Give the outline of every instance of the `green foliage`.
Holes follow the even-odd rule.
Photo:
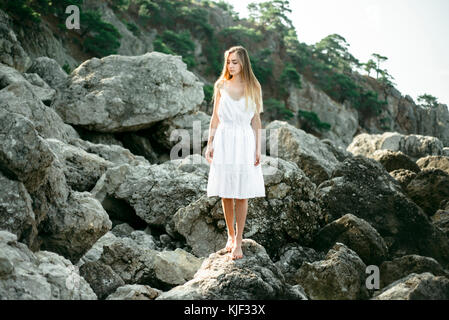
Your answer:
[[[203,47],[203,53],[206,57],[208,62],[206,70],[207,73],[215,75],[219,75],[221,73],[223,66],[222,56],[222,52],[220,48],[220,44],[216,37],[212,37],[211,39],[208,39]]]
[[[179,9],[177,17],[180,23],[184,28],[186,27],[190,29],[195,35],[203,35],[207,38],[212,37],[213,33],[213,29],[211,25],[207,22],[208,20],[208,11],[204,8],[193,6],[184,6]]]
[[[299,74],[295,68],[291,63],[287,62],[284,67],[283,71],[280,77],[280,87],[279,85],[280,90],[279,93],[284,96],[289,94],[288,93],[288,89],[289,89],[291,85],[299,89],[302,87],[301,83],[301,79]]]
[[[250,55],[251,64],[253,69],[254,74],[259,81],[261,85],[268,82],[269,78],[273,76],[273,66],[274,64],[270,56],[272,52],[267,48],[260,51],[254,55]]]
[[[63,70],[68,74],[72,73],[71,72],[71,69],[68,63],[66,62],[62,67]]]
[[[420,106],[426,108],[434,108],[438,107],[439,103],[436,97],[433,96],[429,94],[423,94],[418,97],[418,101]]]
[[[241,43],[243,46],[247,43],[255,43],[263,41],[263,36],[261,32],[252,28],[248,28],[239,24],[239,25],[229,27],[224,29],[220,31],[219,35],[224,38],[227,44]]]
[[[282,35],[286,34],[289,29],[294,29],[292,22],[286,15],[292,12],[289,6],[289,0],[271,0],[266,2],[256,3],[254,2],[247,5],[249,13],[250,21],[262,26],[266,30],[271,30],[279,33]]]
[[[330,130],[331,126],[329,123],[323,122],[319,119],[318,115],[314,112],[303,110],[298,110],[297,115],[298,120],[299,118],[301,130],[302,129],[307,132],[320,131],[326,131]]]
[[[135,23],[131,22],[124,21],[125,24],[128,30],[130,31],[137,37],[141,35],[141,33],[138,27]]]
[[[284,103],[283,102],[273,98],[269,98],[271,99],[264,100],[263,105],[264,103],[264,112],[269,121],[278,120],[288,120],[294,117],[294,113],[290,110],[286,108]]]
[[[40,13],[36,10],[35,6],[32,6],[32,1],[28,0],[16,0],[12,1],[0,1],[0,9],[4,10],[7,13],[16,21],[24,24],[28,22],[35,23],[40,23]]]
[[[157,35],[153,43],[155,51],[159,51],[164,53],[178,55],[182,56],[183,61],[187,64],[188,68],[193,68],[196,64],[194,56],[195,45],[191,39],[190,32],[186,31],[182,32],[178,34],[170,30],[165,30],[162,35]]]
[[[120,46],[120,41],[121,35],[116,28],[112,25],[103,21],[99,12],[93,11],[87,11],[82,13],[81,20],[83,21],[82,25],[84,30],[83,35],[88,35],[84,41],[84,49],[89,52],[98,57],[101,57],[117,53],[117,50]]]
[[[205,99],[209,105],[212,101],[213,95],[213,91],[214,89],[212,85],[205,85],[203,86],[203,90],[205,97]]]
[[[383,106],[387,104],[387,101],[382,101],[378,100],[378,96],[377,92],[371,91],[365,91],[359,94],[358,101],[353,105],[357,110],[361,111],[364,116],[367,117],[377,116],[381,114]]]

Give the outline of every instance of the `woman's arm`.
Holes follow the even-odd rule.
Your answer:
[[[220,96],[220,92],[218,89],[216,99],[214,103],[213,111],[210,124],[209,130],[209,134],[207,146],[212,146],[213,141],[215,133],[219,123],[218,112],[218,105],[220,100],[221,94]]]
[[[255,113],[251,121],[251,125],[255,133],[256,145],[256,153],[259,152],[261,152],[261,124],[260,115],[259,113]]]

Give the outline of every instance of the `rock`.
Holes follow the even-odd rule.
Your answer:
[[[200,268],[195,274],[193,279],[183,284],[163,293],[156,298],[156,300],[237,300],[297,299],[301,300],[306,297],[300,293],[297,286],[295,291],[290,285],[285,283],[283,275],[271,260],[263,247],[256,242],[250,239],[243,239],[242,243],[243,259],[232,260],[229,253],[224,249],[210,255],[202,264]]]
[[[106,245],[110,245],[116,242],[117,238],[111,231],[108,231],[108,232],[98,239],[86,253],[79,260],[76,265],[77,267],[81,267],[84,263],[90,262],[94,262],[99,260],[103,252],[103,247]]]
[[[420,169],[417,164],[410,159],[407,155],[400,151],[393,151],[386,149],[380,149],[382,150],[377,150],[371,155],[369,157],[381,163],[385,168],[389,172],[399,169],[404,169],[412,171],[418,173]]]
[[[139,165],[151,165],[144,157],[132,154],[129,150],[118,145],[113,144],[109,145],[105,144],[94,143],[80,139],[72,139],[69,143],[74,146],[80,148],[89,153],[97,155],[110,162],[114,163],[114,165],[128,164],[132,166]]]
[[[129,238],[116,238],[113,243],[103,245],[103,251],[98,261],[111,267],[114,272],[127,284],[143,284],[166,290],[180,284],[182,284],[191,279],[201,264],[202,260],[180,249],[173,251],[166,251],[160,252],[146,247]]]
[[[406,277],[394,282],[379,292],[372,300],[449,300],[449,279],[443,276],[435,276],[428,272],[418,274],[412,273]]]
[[[142,156],[146,159],[151,163],[158,163],[158,154],[154,150],[149,138],[139,135],[135,133],[124,133],[121,138],[125,147],[129,149],[133,154]]]
[[[70,74],[67,82],[58,92],[52,106],[67,123],[80,126],[90,130],[102,132],[112,132],[135,131],[147,128],[158,121],[197,109],[204,97],[202,85],[194,74],[189,71],[180,56],[169,55],[158,52],[153,52],[138,56],[129,56],[111,55],[101,59],[93,58],[84,62]]]
[[[359,118],[357,110],[350,107],[346,104],[341,104],[330,98],[327,94],[301,75],[301,82],[302,88],[299,89],[293,86],[288,89],[288,105],[290,110],[295,114],[302,110],[316,113],[320,121],[330,124],[330,129],[319,132],[323,137],[331,140],[338,145],[344,147],[351,143],[353,137],[357,130]]]
[[[111,267],[102,263],[96,261],[94,262],[87,262],[83,264],[79,270],[82,277],[88,282],[95,293],[99,299],[103,300],[109,295],[113,293],[119,287],[125,285],[124,281],[113,271]]]
[[[347,300],[366,299],[370,297],[365,286],[365,272],[366,266],[356,253],[341,243],[336,243],[333,247],[327,254],[324,260],[311,263],[305,262],[296,274],[296,283],[300,284],[304,289],[308,297],[312,300]]]
[[[284,122],[276,120],[267,125],[265,129],[269,132],[269,143],[267,147],[271,156],[281,158],[296,163],[300,169],[304,171],[309,179],[317,185],[325,180],[329,179],[332,172],[339,162],[331,151],[329,151],[327,144],[323,144],[319,139],[314,136],[292,126]]]
[[[57,113],[52,109],[48,107],[41,102],[33,91],[33,87],[27,82],[24,81],[15,83],[9,85],[0,91],[0,108],[6,111],[20,114],[31,121],[40,135],[44,138],[53,138],[67,143],[70,139],[79,138],[79,136],[75,130],[70,126],[64,123]]]
[[[389,172],[389,174],[398,182],[399,182],[404,192],[407,190],[407,186],[414,178],[417,174],[414,172],[409,170],[403,169],[399,169]]]
[[[434,259],[430,257],[426,257],[417,255],[407,255],[397,258],[396,258],[391,261],[385,261],[381,264],[379,268],[380,272],[380,289],[384,288],[395,281],[407,276],[411,273],[420,273],[429,272],[437,276],[449,276],[449,273],[445,271],[439,263]]]
[[[19,241],[30,247],[35,247],[34,243],[37,235],[37,226],[35,216],[32,207],[32,200],[23,183],[11,180],[6,177],[0,172],[0,185],[2,186],[0,190],[0,229],[3,230],[8,231],[16,235]]]
[[[27,53],[26,53],[12,28],[13,23],[11,19],[4,11],[0,10],[0,63],[4,64],[16,69],[21,72],[24,72],[31,64],[31,60]]]
[[[371,134],[363,133],[356,136],[346,150],[356,155],[362,155],[368,157],[377,150],[386,149],[393,151],[400,151],[409,156],[414,161],[422,157],[429,155],[442,155],[443,144],[439,139],[431,136],[426,136],[414,134],[406,135],[400,134],[396,132],[386,132],[382,134]]]
[[[434,227],[425,213],[411,200],[404,194],[398,183],[390,176],[382,165],[376,161],[362,156],[347,159],[334,171],[331,179],[321,184],[316,193],[322,204],[322,210],[327,219],[328,223],[350,213],[370,223],[383,238],[387,245],[390,256],[395,257],[410,254],[418,254],[435,258],[443,265],[449,264],[449,241],[442,231]]]
[[[35,73],[39,75],[48,85],[54,89],[56,89],[62,85],[67,80],[68,76],[67,74],[55,60],[48,57],[42,56],[44,57],[39,57],[33,60],[33,63],[27,71],[27,73]]]
[[[315,186],[297,166],[296,164],[282,159],[263,156],[261,162],[266,191],[266,197],[253,199],[248,203],[248,210],[243,237],[252,239],[263,246],[274,261],[278,260],[279,250],[293,239],[302,245],[306,246],[311,243],[314,235],[324,222],[319,203],[315,196]],[[174,230],[183,236],[195,255],[204,257],[224,247],[227,239],[227,234],[222,205],[219,197],[207,197],[204,193],[199,199],[179,209],[173,217],[172,223],[167,230]]]
[[[430,168],[435,168],[440,169],[444,171],[449,174],[449,156],[429,156],[418,159],[416,163],[420,168],[422,170]]]
[[[71,191],[65,207],[60,208],[55,212],[49,212],[47,218],[40,227],[40,236],[43,240],[42,247],[43,249],[56,252],[68,258],[75,264],[93,244],[112,227],[112,223],[99,201],[92,197],[89,192],[81,192]]]
[[[440,169],[432,168],[422,170],[419,174],[418,174],[408,183],[406,191],[408,196],[418,205],[422,208],[427,215],[432,216],[441,206],[442,201],[449,199],[449,174]]]
[[[449,237],[449,204],[448,202],[445,208],[441,210],[437,210],[437,211],[431,218],[433,224],[440,229]]]
[[[209,127],[211,116],[201,111],[193,111],[188,113],[178,115],[172,118],[167,119],[157,123],[154,127],[151,128],[152,133],[151,137],[160,145],[165,147],[168,150],[172,150],[174,146],[179,144],[179,148],[186,148],[186,150],[195,152],[195,147],[199,148],[198,152],[201,154],[201,147],[203,142],[207,142]],[[193,141],[199,141],[198,146],[193,145]]]
[[[79,274],[78,268],[74,267],[70,261],[54,253],[46,251],[41,251],[34,253],[24,244],[17,241],[17,236],[1,229],[0,234],[0,298],[9,300],[96,300],[97,297],[87,282]]]
[[[349,248],[357,253],[357,254],[366,265],[379,264],[386,259],[388,252],[387,246],[382,238],[375,228],[374,228],[366,221],[351,214],[347,214],[342,217],[328,224],[321,229],[316,236],[313,247],[318,249],[321,251],[327,251],[337,242],[345,244]]]
[[[48,105],[50,104],[55,95],[55,90],[49,87],[38,75],[34,74],[29,74],[23,75],[15,69],[2,64],[0,64],[0,89],[3,89],[10,85],[18,85],[22,84],[22,87],[26,85],[28,90],[30,90],[33,94],[33,98],[38,102],[42,102]]]
[[[129,284],[131,285],[125,285],[120,287],[113,293],[106,298],[106,300],[153,300],[159,296],[162,292],[161,290],[155,289],[147,285],[135,285]]]
[[[275,264],[280,270],[283,274],[286,282],[292,285],[296,285],[295,278],[297,272],[305,262],[311,263],[316,261],[323,260],[325,256],[325,254],[316,251],[312,248],[303,247],[294,243],[290,243],[280,249],[280,258]]]
[[[108,168],[116,165],[95,154],[88,153],[82,149],[62,142],[55,139],[46,139],[46,141],[52,150],[57,156],[59,160],[63,165],[65,177],[68,184],[73,190],[82,192],[92,190],[103,173],[105,173]]]
[[[114,201],[124,202],[132,208],[134,213],[148,224],[154,226],[165,227],[179,208],[186,206],[197,199],[206,192],[207,182],[207,177],[200,170],[193,172],[186,172],[179,169],[173,170],[174,163],[163,163],[165,164],[146,166],[147,165],[130,166],[125,164],[108,169],[91,192],[107,209],[113,206]],[[105,203],[108,202],[113,205]]]
[[[50,167],[55,157],[52,153],[47,143],[39,135],[32,122],[20,114],[9,112],[4,109],[0,109],[0,132],[2,139],[0,145],[0,166],[3,172],[9,179],[22,181],[28,191],[32,192],[38,189],[46,180],[48,168]]]

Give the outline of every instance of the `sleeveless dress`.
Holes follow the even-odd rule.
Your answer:
[[[212,143],[214,151],[208,177],[207,194],[208,197],[217,196],[224,198],[244,199],[260,197],[265,197],[265,188],[261,163],[255,167],[256,136],[251,126],[251,122],[254,112],[250,107],[252,100],[248,97],[248,110],[245,112],[245,96],[238,100],[233,99],[224,88],[220,88],[221,97],[219,102],[218,113],[219,123]]]

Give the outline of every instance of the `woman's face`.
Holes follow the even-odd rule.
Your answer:
[[[228,72],[233,76],[234,76],[240,73],[242,68],[239,61],[236,53],[234,52],[228,56],[227,66],[228,68]]]

